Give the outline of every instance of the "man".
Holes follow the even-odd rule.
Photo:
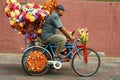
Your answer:
[[[70,34],[62,24],[60,18],[62,15],[63,17],[64,11],[65,11],[63,6],[61,5],[57,5],[55,9],[55,11],[52,15],[47,18],[42,30],[41,37],[42,35],[42,40],[44,40],[44,41],[49,43],[56,44],[57,47],[55,51],[55,57],[65,58],[63,57],[66,57],[62,55],[61,56],[60,51],[61,53],[64,48],[65,44],[67,40],[66,41],[66,37],[70,38],[70,40],[74,40],[74,37],[71,35]],[[65,35],[58,34],[58,30],[59,30]]]

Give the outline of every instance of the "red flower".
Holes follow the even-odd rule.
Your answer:
[[[33,40],[32,36],[29,36],[27,37],[29,41],[30,42],[34,41]]]
[[[38,8],[40,7],[36,4],[34,4],[33,8],[37,9]]]
[[[14,11],[15,9],[15,4],[10,4],[10,11]]]
[[[29,7],[31,6],[26,6],[27,9],[31,8]]]
[[[25,18],[24,20],[26,23],[27,24],[31,23],[30,22],[29,20]]]
[[[43,19],[42,18],[41,14],[38,14],[38,15],[39,20]]]
[[[24,36],[25,34],[27,33],[23,30],[21,31]]]

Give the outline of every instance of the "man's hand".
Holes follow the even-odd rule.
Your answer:
[[[75,38],[71,35],[68,41],[70,42],[74,42],[74,40]]]

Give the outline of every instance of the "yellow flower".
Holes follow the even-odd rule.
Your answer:
[[[80,28],[82,29],[78,29],[78,31],[80,35],[81,43],[86,44],[88,41],[88,34],[89,36],[88,29],[86,28]]]
[[[42,30],[43,29],[39,29],[38,32],[38,34],[41,34]]]
[[[18,16],[20,13],[20,11],[19,10],[15,10],[15,12]]]
[[[43,17],[47,16],[43,13],[40,15]]]
[[[10,0],[5,1],[9,4],[10,2]]]
[[[31,22],[35,21],[35,20],[34,16],[31,16],[30,19]]]
[[[14,0],[9,0],[13,3],[16,3],[18,1]]]
[[[81,35],[82,33],[81,29],[78,29],[79,34]]]
[[[11,20],[10,21],[10,25],[14,25],[15,23],[15,21]]]
[[[27,5],[31,7],[31,9],[34,5],[34,3],[28,3]]]
[[[41,10],[43,7],[43,5],[40,5]]]
[[[11,18],[11,20],[16,21],[16,18]]]
[[[30,19],[30,15],[28,14],[26,14],[26,18],[29,19]]]
[[[29,12],[26,14],[33,15],[31,14],[33,13]]]
[[[21,26],[19,27],[23,27],[24,26],[23,23],[18,24]]]
[[[22,34],[22,32],[20,31],[18,31],[18,34]]]
[[[49,16],[50,14],[50,13],[47,9],[46,11]]]
[[[10,13],[11,17],[15,17],[15,13],[13,11]]]
[[[6,14],[7,13],[9,12],[9,8],[7,6],[5,9]]]

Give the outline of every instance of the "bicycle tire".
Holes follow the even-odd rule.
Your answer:
[[[47,60],[52,60],[52,57],[48,50],[47,50],[42,47],[37,46],[34,46],[27,48],[24,53],[22,57],[22,66],[25,72],[29,75],[35,76],[39,76],[46,73],[49,69],[49,65],[46,64],[46,65],[42,71],[38,72],[33,72],[28,70],[26,64],[26,59],[27,57],[30,53],[31,52],[34,50],[42,51],[43,49],[45,51],[44,54],[46,56]]]
[[[100,62],[100,58],[96,51],[90,48],[87,48],[88,52],[89,52],[88,55],[88,62],[87,64],[84,60],[84,58],[83,54],[84,56],[83,51],[85,49],[81,49],[76,52],[73,56],[72,60],[71,61],[71,66],[75,73],[76,73],[80,76],[85,77],[89,77],[93,75],[99,70],[101,61]],[[89,70],[94,70],[92,72],[88,70],[87,72],[87,68],[92,68]],[[80,61],[77,61],[76,57],[77,58],[80,58]],[[79,63],[81,62],[81,63],[80,67],[78,63]],[[77,66],[75,62],[76,60],[77,62]],[[77,68],[78,65],[79,68]],[[98,64],[95,64],[96,63]]]

